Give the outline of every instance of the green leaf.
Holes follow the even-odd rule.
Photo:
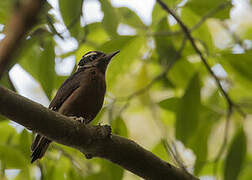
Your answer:
[[[112,126],[113,133],[117,134],[118,135],[122,135],[120,136],[126,137],[128,136],[127,127],[124,121],[121,117],[119,117],[115,118],[112,122],[111,126]]]
[[[198,73],[196,73],[191,80],[181,100],[178,111],[177,110],[176,125],[176,138],[180,140],[187,146],[189,140],[195,132],[198,126],[200,107],[200,88],[201,90],[200,83]]]
[[[242,169],[246,154],[247,145],[246,136],[244,131],[243,128],[239,128],[241,129],[238,129],[235,135],[232,140],[230,147],[229,147],[225,162],[224,175],[224,179],[227,180],[234,180],[238,179],[239,174]]]
[[[103,107],[94,119],[94,121],[93,119],[90,123],[93,125],[97,125],[101,120],[101,119],[103,116],[107,108],[105,107]]]
[[[104,177],[106,177],[106,172],[101,172],[97,173],[91,174],[84,178],[84,180],[104,180]]]
[[[82,13],[82,8],[83,0],[75,0],[74,2],[67,0],[59,0],[59,6],[60,10],[64,23],[70,32],[71,35],[76,38],[79,39],[79,33],[81,28],[80,23],[80,17]]]
[[[7,140],[8,142],[9,137],[17,135],[17,133],[15,129],[11,126],[9,125],[9,121],[1,121],[0,124],[0,144],[6,144]]]
[[[208,149],[208,141],[210,134],[211,136],[211,131],[214,124],[220,119],[221,115],[213,111],[205,106],[201,106],[200,109],[200,116],[197,129],[194,133],[192,138],[189,140],[188,147],[192,149],[196,156],[197,156],[194,168],[194,172],[197,176],[198,175],[207,161]]]
[[[153,8],[152,13],[152,22],[151,26],[154,28],[156,28],[156,27],[161,20],[162,18],[163,20],[163,18],[168,16],[166,12],[162,9],[158,3],[156,3]]]
[[[135,75],[135,81],[134,90],[135,92],[142,88],[147,86],[150,83],[151,79],[149,75],[149,72],[147,64],[143,63],[140,68],[140,69]],[[150,94],[149,91],[147,91],[139,95],[139,99],[142,104],[142,105],[147,106],[151,104]]]
[[[117,31],[117,27],[119,23],[117,16],[118,18],[118,16],[114,8],[108,0],[100,0],[102,11],[104,12],[104,16],[102,22],[106,31],[107,31],[110,36],[114,38],[118,36]]]
[[[108,161],[106,160],[101,160],[101,166],[102,164],[101,171],[105,173],[106,173],[107,176],[105,177],[108,177],[103,179],[116,180],[121,180],[123,177],[124,172],[123,168],[122,168],[116,164]]]
[[[173,98],[168,98],[163,100],[158,103],[161,108],[174,112],[177,112],[179,106],[180,100],[180,99],[176,97],[171,97]]]
[[[215,14],[214,15],[213,17],[222,19],[226,19],[229,18],[230,10],[232,7],[232,5],[230,1],[228,0],[212,0],[208,1],[196,0],[190,0],[186,5],[186,7],[190,8],[193,12],[197,14],[201,17],[206,14],[207,14],[208,11],[215,9],[217,9],[220,4],[228,4],[228,6],[224,8],[222,8],[222,10]]]
[[[70,169],[72,167],[72,163],[69,160],[69,159],[64,156],[60,156],[60,158],[57,158],[57,163],[55,163],[55,159],[53,162],[53,160],[43,159],[42,161],[46,166],[46,168],[43,174],[45,179],[66,179],[67,173]]]
[[[202,52],[206,52],[207,54],[211,53],[214,49],[214,45],[212,39],[213,39],[211,34],[207,25],[207,23],[203,23],[192,32],[193,37],[196,39],[197,46],[201,49]],[[202,17],[197,14],[192,10],[188,8],[183,8],[181,12],[181,18],[186,25],[190,28],[194,27],[198,22],[200,22]],[[190,43],[187,43],[187,51],[188,49],[190,54],[191,53],[195,54],[195,52]]]
[[[75,170],[73,166],[69,171],[66,179],[69,180],[80,180],[85,179],[81,176],[84,176],[80,174],[82,173],[79,173],[76,169]]]
[[[250,50],[245,53],[241,54],[233,54],[225,52],[223,53],[221,57],[219,57],[221,63],[225,68],[225,69],[229,70],[230,74],[235,74],[251,82],[252,82],[252,72],[250,67],[252,66],[251,55],[252,57],[252,50]]]
[[[168,16],[167,12],[164,11],[161,6],[157,3],[155,3],[155,4],[152,11],[152,22],[151,26],[154,28],[156,27],[157,23],[159,23],[161,19]],[[181,0],[163,0],[163,2],[171,8],[175,7],[180,1],[181,3]]]
[[[27,167],[28,168],[21,169],[21,170],[18,174],[16,178],[15,176],[15,180],[25,180],[23,179],[28,180],[30,180],[31,179],[30,174],[29,168]]]
[[[97,23],[92,23],[85,26],[84,28],[86,28],[88,32],[87,37],[86,37],[88,41],[89,41],[97,45],[100,45],[106,42],[109,38],[109,37],[101,22],[95,22]]]
[[[135,12],[130,9],[126,7],[121,7],[117,9],[117,12],[120,16],[121,22],[129,25],[135,28],[146,28],[146,26]]]
[[[51,94],[54,87],[54,79],[56,75],[55,70],[55,59],[54,44],[53,40],[51,38],[44,40],[44,49],[41,54],[39,58],[39,72],[38,70],[39,75],[39,79],[38,79],[41,84],[43,89],[48,97],[51,98]]]
[[[119,36],[119,37],[113,40],[109,41],[102,45],[99,49],[107,53],[112,52],[120,49],[120,53],[114,57],[112,61],[110,63],[107,72],[108,88],[111,88],[114,82],[118,79],[119,75],[124,73],[128,70],[129,72],[131,63],[133,63],[135,59],[139,57],[141,48],[145,45],[146,41],[145,37],[139,36],[138,37],[132,36]]]
[[[0,81],[0,85],[12,90],[12,91],[16,91],[16,90],[13,84],[12,83],[12,82],[8,74],[10,72],[5,72],[1,78]]]
[[[177,4],[181,2],[181,0],[163,0],[164,3],[170,7],[173,7],[171,8],[176,7]]]
[[[55,68],[55,60],[54,43],[53,39],[50,37],[46,37],[42,36],[45,38],[41,41],[43,42],[42,47],[40,45],[38,39],[33,39],[33,38],[27,41],[26,45],[30,47],[23,55],[19,62],[21,66],[37,80],[38,80],[49,99],[51,98],[51,94],[54,87],[54,80],[56,75]]]
[[[188,84],[188,83],[194,74],[195,70],[194,64],[193,64],[186,60],[187,59],[182,58],[177,61],[171,69],[168,75],[169,77],[169,79],[175,87],[181,88],[185,89]]]
[[[30,160],[30,157],[31,153],[30,155],[31,151],[30,153],[31,137],[29,133],[28,133],[26,129],[24,129],[20,135],[19,140],[19,147],[20,151],[24,154],[22,155],[28,159],[26,160]]]
[[[4,0],[0,1],[0,24],[5,24],[9,17],[12,11],[12,7],[13,7],[15,1],[13,0]]]
[[[172,41],[170,37],[168,36],[155,36],[155,40],[156,48],[157,54],[158,52],[160,62],[168,61],[169,60],[173,59],[176,55],[177,53]],[[169,31],[169,28],[166,16],[163,18],[162,18],[157,27],[157,32]]]
[[[162,160],[167,161],[169,160],[169,157],[165,148],[162,142],[163,141],[159,141],[153,148],[151,151],[153,153],[162,159]]]
[[[28,162],[20,151],[13,147],[8,145],[0,145],[0,160],[4,162],[7,169],[12,169],[19,168],[21,169],[27,166],[29,162]]]

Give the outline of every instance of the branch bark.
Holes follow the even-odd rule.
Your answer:
[[[0,46],[0,80],[4,72],[10,63],[10,62],[15,51],[17,51],[20,46],[20,43],[23,38],[31,28],[36,22],[36,17],[42,6],[45,1],[46,0],[30,0],[28,1],[24,1],[24,3],[18,8],[16,8],[14,13],[10,20],[9,24],[7,26],[6,24],[5,33],[5,38],[1,41]]]
[[[9,90],[0,86],[0,113],[10,119],[26,127],[47,137],[52,140],[65,145],[70,146],[79,150],[89,157],[98,157],[106,159],[119,165],[137,175],[146,179],[153,179],[157,180],[161,179],[182,180],[195,180],[198,179],[180,169],[173,166],[157,157],[152,153],[146,150],[133,141],[116,135],[111,135],[109,126],[94,126],[88,125],[84,126],[78,122],[42,106]]]

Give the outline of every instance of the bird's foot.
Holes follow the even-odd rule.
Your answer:
[[[93,157],[93,155],[91,154],[84,154],[87,160],[88,159],[92,159]]]
[[[86,125],[87,124],[87,120],[86,119],[82,117],[70,116],[70,118],[81,123],[82,124]]]
[[[101,126],[99,123],[98,127],[98,131],[97,129],[98,135],[98,137],[101,137],[101,139],[106,138],[111,136],[111,131],[112,133],[111,127],[108,125]]]

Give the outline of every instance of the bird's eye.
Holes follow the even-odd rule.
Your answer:
[[[78,64],[78,66],[84,66],[85,62],[86,63],[84,59],[81,59]]]
[[[89,60],[92,61],[97,57],[95,55],[91,55],[90,57],[89,55]]]

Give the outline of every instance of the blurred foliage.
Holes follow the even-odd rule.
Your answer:
[[[100,50],[108,53],[117,50],[122,50],[113,60],[109,66],[106,77],[108,86],[107,94],[104,107],[92,123],[110,123],[113,133],[135,140],[161,158],[175,164],[179,160],[189,170],[198,176],[217,176],[227,180],[248,180],[252,179],[251,167],[252,169],[251,117],[243,118],[234,108],[229,124],[227,140],[220,158],[215,160],[224,140],[227,111],[226,100],[213,82],[212,78],[188,41],[183,41],[184,35],[177,23],[156,3],[152,11],[152,20],[150,24],[144,23],[137,13],[127,7],[114,7],[109,0],[97,0],[104,15],[101,22],[86,23],[83,14],[83,0],[58,0],[60,19],[51,11],[52,6],[46,5],[39,22],[32,30],[24,42],[15,60],[39,85],[50,101],[59,87],[67,77],[56,71],[59,62],[74,60],[76,64],[84,54],[91,50]],[[220,80],[224,88],[229,94],[234,102],[248,115],[252,112],[252,68],[252,18],[243,22],[242,17],[238,21],[229,16],[235,4],[228,0],[190,0],[186,1],[176,0],[164,0],[178,15],[191,31],[197,45]],[[50,147],[46,155],[41,161],[30,165],[30,146],[33,136],[30,131],[22,130],[5,118],[0,115],[0,179],[41,179],[45,180],[60,179],[97,180],[102,179],[115,180],[140,179],[111,162],[96,158],[87,161],[82,154],[74,149],[57,144]],[[8,21],[13,11],[23,0],[1,0],[0,5],[0,24],[5,25]],[[0,83],[5,87],[16,90],[8,74],[5,74]],[[69,50],[62,47],[66,41],[75,41],[76,47]],[[7,171],[12,169],[18,170],[14,178]],[[251,1],[246,1],[244,6],[251,9]],[[170,149],[163,145],[165,140],[170,145]],[[121,27],[129,34],[123,36]],[[235,13],[242,14],[241,10]],[[5,29],[3,25],[3,34]]]

